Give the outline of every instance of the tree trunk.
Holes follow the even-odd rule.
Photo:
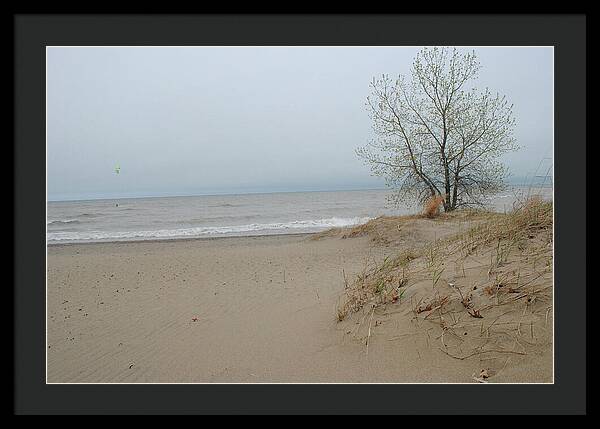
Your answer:
[[[456,182],[455,182],[453,190],[452,199],[452,210],[455,210],[457,206],[457,189],[458,187]]]
[[[457,206],[457,202],[458,186],[459,178],[458,173],[455,173],[452,194],[452,200],[451,204],[452,210],[455,210]]]
[[[452,203],[450,196],[451,193],[450,176],[449,170],[447,165],[444,166],[445,170],[445,187],[444,204],[444,208],[445,212],[448,212],[453,210]]]

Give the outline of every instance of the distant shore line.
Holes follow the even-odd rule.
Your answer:
[[[284,194],[307,193],[319,193],[375,191],[386,191],[393,192],[393,190],[388,188],[359,188],[355,189],[323,190],[308,190],[286,191],[266,191],[227,193],[218,193],[180,194],[174,195],[170,194],[160,195],[121,196],[116,196],[112,197],[108,196],[66,199],[47,199],[47,203],[79,202],[94,201],[106,201],[117,200],[140,199],[163,198],[207,197],[224,197],[231,196],[256,195]],[[530,183],[512,184],[507,185],[514,188],[553,188],[553,184],[535,184]]]

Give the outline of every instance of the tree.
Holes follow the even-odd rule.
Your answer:
[[[503,95],[493,94],[487,88],[482,91],[466,87],[478,74],[480,65],[474,52],[460,53],[457,49],[439,48],[423,48],[417,55],[412,68],[412,78],[409,83],[402,75],[394,82],[387,74],[371,82],[372,93],[367,99],[367,108],[372,119],[375,138],[364,147],[358,149],[357,154],[369,164],[374,174],[385,178],[388,186],[397,190],[391,199],[396,203],[415,199],[421,202],[439,195],[443,197],[444,210],[448,212],[464,206],[483,206],[486,197],[504,188],[508,171],[498,158],[504,153],[518,149],[513,134],[515,123],[511,106]]]

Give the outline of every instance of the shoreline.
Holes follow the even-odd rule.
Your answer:
[[[319,231],[315,232],[292,233],[272,234],[242,235],[227,235],[207,237],[180,237],[168,238],[146,239],[129,239],[117,240],[95,241],[90,240],[86,241],[74,242],[58,243],[54,242],[45,244],[48,247],[57,247],[81,245],[121,244],[161,243],[196,241],[206,241],[228,239],[238,239],[253,238],[258,239],[270,237],[283,237],[308,236],[318,234],[324,231]]]

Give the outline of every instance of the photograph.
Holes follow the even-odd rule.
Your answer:
[[[555,106],[565,112],[570,106],[555,104],[555,56],[562,52],[551,45],[436,44],[410,45],[232,45],[64,44],[58,36],[37,52],[44,56],[45,102],[45,207],[45,384],[555,384],[555,232],[554,223]]]

